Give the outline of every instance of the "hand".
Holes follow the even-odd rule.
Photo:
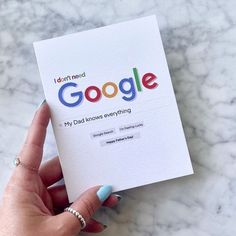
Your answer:
[[[40,166],[42,158],[44,141],[45,139],[47,126],[50,118],[50,112],[47,104],[43,103],[37,111],[35,115],[30,128],[24,145],[19,155],[22,164],[16,167],[5,190],[0,207],[0,236],[52,236],[68,236],[77,235],[81,229],[80,221],[70,212],[63,212],[63,209],[69,205],[68,199],[65,186],[51,186],[62,178],[62,173],[58,157],[54,158]],[[71,206],[75,210],[80,212],[86,221],[87,225],[84,231],[89,232],[100,232],[104,230],[105,226],[99,222],[92,219],[91,217],[102,204],[107,207],[111,207],[117,204],[120,196],[111,194],[111,189],[106,187],[96,186],[83,193]],[[35,171],[27,167],[35,168]]]

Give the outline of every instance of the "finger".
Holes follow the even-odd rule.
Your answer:
[[[90,220],[87,224],[86,228],[82,230],[85,232],[92,233],[98,233],[103,231],[103,230],[107,228],[107,226],[93,219],[90,219]]]
[[[121,199],[122,197],[120,195],[116,194],[111,194],[106,201],[102,204],[103,206],[111,208],[117,205]]]
[[[57,185],[59,186],[55,186],[48,188],[48,191],[52,199],[53,204],[54,208],[63,209],[69,205],[68,195],[67,194],[66,190],[65,185]]]
[[[44,100],[40,106],[37,110],[31,124],[30,130],[29,131],[25,142],[28,144],[32,144],[41,147],[43,146],[46,133],[46,131],[45,133],[47,127],[50,115],[49,108],[45,100]]]
[[[66,185],[57,185],[59,186],[55,186],[48,188],[48,191],[52,199],[53,204],[54,208],[56,208],[62,210],[68,206],[69,206],[69,202],[67,192],[65,186]],[[121,199],[121,196],[116,194],[111,194],[102,204],[103,206],[111,208],[117,205]]]
[[[63,175],[62,176],[62,171],[58,156],[52,159],[48,161],[47,161],[40,166],[39,173],[40,176],[44,185],[48,187],[49,186],[53,184],[62,179]]]
[[[108,185],[104,185],[106,186],[97,186],[89,189],[80,196],[71,206],[74,210],[78,211],[83,217],[86,222],[89,222],[92,216],[95,212],[110,195],[112,191],[112,187]],[[81,228],[81,226],[80,222],[72,213],[68,212],[64,212],[60,214],[55,216],[54,215],[55,224],[61,224],[62,221],[65,227],[66,226],[68,231],[68,235],[72,234],[72,235],[80,232]]]
[[[38,109],[34,117],[30,128],[24,145],[21,152],[20,153],[20,157],[22,162],[27,165],[37,169],[40,165],[42,159],[43,147],[44,142],[46,134],[46,130],[49,122],[50,114],[49,108],[45,101]]]

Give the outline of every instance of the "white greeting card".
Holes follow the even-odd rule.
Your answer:
[[[42,41],[34,43],[35,51],[46,99],[51,111],[52,124],[56,140],[66,186],[70,201],[74,201],[84,190],[96,185],[111,184],[114,191],[118,191],[182,176],[192,174],[193,172],[177,106],[155,15],[138,19]]]

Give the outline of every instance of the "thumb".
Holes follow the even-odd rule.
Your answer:
[[[99,207],[100,207],[105,200],[109,197],[112,192],[112,187],[109,185],[105,185],[103,186],[97,186],[89,189],[82,194],[70,207],[81,214],[85,221],[85,222],[89,222],[91,218]],[[78,218],[77,218],[71,213],[66,211],[58,215],[54,216],[54,220],[56,220],[55,225],[63,227],[67,234],[65,235],[75,235],[80,232],[81,228],[81,224]]]

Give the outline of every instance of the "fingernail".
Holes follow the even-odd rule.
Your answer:
[[[37,110],[46,102],[46,99],[45,99],[38,105]]]
[[[105,185],[101,187],[100,188],[97,192],[97,195],[100,201],[103,202],[109,197],[112,192],[112,186],[110,185]]]
[[[122,196],[117,194],[114,195],[117,197],[117,198],[119,202],[122,198]]]

